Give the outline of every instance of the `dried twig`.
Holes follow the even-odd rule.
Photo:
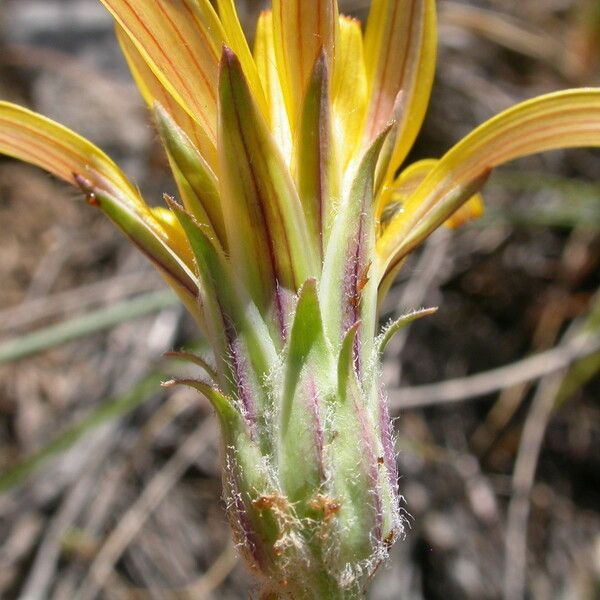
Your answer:
[[[64,534],[79,515],[94,488],[94,480],[99,466],[115,439],[114,431],[118,424],[111,423],[82,443],[92,446],[85,452],[79,452],[78,456],[84,456],[73,475],[75,483],[67,495],[46,533],[38,551],[21,596],[25,600],[35,600],[48,597],[60,554]],[[128,349],[136,356],[136,360],[130,361],[124,372],[114,380],[113,390],[131,385],[147,369],[148,359],[158,354],[171,344],[178,326],[180,312],[169,309],[163,312],[154,319],[154,326],[149,329],[148,335],[134,338],[134,342]]]
[[[211,419],[207,419],[194,432],[187,437],[178,450],[164,466],[150,481],[138,499],[120,519],[118,524],[104,543],[90,567],[87,577],[82,584],[76,597],[77,600],[93,600],[101,590],[107,581],[114,566],[133,539],[139,532],[148,518],[169,492],[201,452],[215,440],[215,427]]]
[[[0,331],[5,333],[14,331],[34,324],[39,321],[66,314],[110,301],[115,301],[139,293],[156,289],[155,281],[147,272],[119,274],[107,279],[84,285],[62,292],[28,300],[17,305],[0,310]]]
[[[85,440],[85,447],[90,459],[84,461],[80,464],[76,483],[70,490],[57,513],[51,520],[38,550],[25,587],[20,596],[21,600],[37,600],[48,597],[50,589],[60,555],[63,537],[65,533],[76,519],[93,491],[98,468],[110,448],[110,442],[113,435],[114,423],[96,432]]]
[[[447,1],[440,5],[440,20],[443,25],[455,26],[472,31],[500,45],[536,59],[552,61],[564,51],[563,45],[557,43],[555,38],[542,31],[535,31],[513,17],[496,11],[469,5],[462,2]]]
[[[226,547],[211,566],[201,577],[177,594],[180,598],[184,598],[188,600],[204,600],[210,596],[228,576],[239,560],[237,551],[233,542],[231,540]]]
[[[530,509],[530,497],[534,482],[537,465],[545,432],[553,410],[555,399],[567,370],[563,370],[541,380],[526,420],[516,461],[512,483],[512,495],[508,511],[507,530],[505,544],[505,565],[504,600],[523,600],[525,595],[527,564],[527,531]]]
[[[486,395],[529,381],[536,380],[565,368],[582,358],[600,349],[600,335],[580,334],[552,349],[535,355],[509,365],[467,377],[449,380],[440,383],[393,390],[389,392],[390,407],[396,411],[404,409],[454,403]]]

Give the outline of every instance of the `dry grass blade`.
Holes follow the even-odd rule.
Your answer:
[[[148,293],[132,299],[122,301],[111,306],[99,309],[82,316],[49,326],[25,335],[12,339],[0,344],[0,364],[11,362],[50,348],[114,326],[120,323],[179,304],[177,298],[169,289]]]
[[[390,405],[393,411],[459,402],[490,394],[528,381],[538,379],[568,367],[580,359],[600,350],[600,335],[580,334],[569,341],[561,344],[551,350],[545,351],[512,364],[475,375],[434,384],[418,386],[390,391],[389,395]]]
[[[127,297],[156,289],[155,281],[146,272],[118,275],[107,279],[73,288],[66,291],[35,298],[0,310],[0,331],[6,333],[29,327],[40,321],[72,313],[96,305],[121,300]]]
[[[68,530],[92,495],[94,488],[94,483],[98,469],[111,447],[111,439],[114,434],[114,425],[96,433],[86,440],[86,449],[90,454],[91,458],[80,465],[76,484],[68,492],[58,511],[50,521],[39,547],[24,589],[21,596],[25,600],[35,600],[46,597],[50,588],[60,556],[64,533]]]
[[[60,433],[41,449],[10,467],[4,470],[0,475],[0,493],[8,490],[18,485],[40,468],[47,460],[72,447],[80,440],[86,436],[90,435],[93,430],[128,413],[145,401],[159,389],[160,383],[164,377],[158,373],[151,373],[128,392],[103,401],[89,415]]]
[[[459,2],[448,1],[441,4],[440,9],[440,21],[445,25],[455,26],[470,30],[514,51],[519,52],[530,57],[549,61],[557,57],[564,49],[550,35],[532,30],[508,15],[504,15],[495,10],[485,9]]]
[[[509,506],[506,538],[505,543],[505,567],[504,600],[521,600],[525,598],[527,563],[527,533],[530,510],[530,497],[534,482],[536,470],[545,432],[553,411],[555,400],[567,370],[566,369],[545,378],[541,381],[528,414],[523,431],[513,475],[512,486],[512,496]]]
[[[173,596],[173,600],[204,600],[210,597],[210,596],[228,576],[239,560],[237,551],[234,542],[229,542],[227,546],[210,567],[200,578],[182,590],[177,590]]]
[[[164,499],[172,488],[183,475],[189,466],[207,446],[215,440],[215,425],[211,419],[207,419],[183,441],[178,450],[159,472],[154,475],[137,500],[121,518],[118,524],[105,541],[89,569],[88,574],[81,586],[75,600],[94,600],[107,582],[116,563],[153,511]]]

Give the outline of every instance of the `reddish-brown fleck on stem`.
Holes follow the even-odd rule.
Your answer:
[[[84,192],[85,196],[85,201],[90,205],[96,207],[100,207],[100,203],[97,198],[94,192],[94,186],[92,182],[88,179],[77,173],[73,173],[73,177],[75,182],[80,189]]]

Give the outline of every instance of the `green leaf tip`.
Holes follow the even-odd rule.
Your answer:
[[[341,172],[336,155],[336,147],[333,126],[332,106],[330,96],[327,60],[323,50],[316,59],[303,102],[299,124],[295,136],[293,167],[300,197],[304,208],[312,241],[320,256],[322,256],[330,234],[335,214],[335,206],[340,202]]]
[[[355,344],[359,330],[361,326],[361,322],[357,321],[346,333],[343,339],[339,355],[337,372],[338,378],[338,394],[341,401],[343,402],[347,399],[350,389],[359,386],[354,367],[355,351]]]
[[[279,286],[295,294],[306,279],[316,276],[319,270],[319,261],[309,235],[305,216],[289,170],[265,120],[252,95],[238,59],[229,48],[224,46],[220,70],[219,95],[219,133],[220,183],[223,208],[229,243],[229,256],[235,269],[241,276],[253,299],[264,315],[273,303],[273,291]]]
[[[435,314],[438,310],[438,307],[427,308],[414,310],[387,324],[379,337],[378,351],[381,356],[388,344],[395,335],[411,323],[421,318]]]
[[[158,132],[160,136],[175,175],[184,179],[185,185],[178,181],[185,207],[199,222],[205,222],[213,228],[222,245],[226,248],[226,234],[219,194],[217,177],[208,163],[186,134],[177,124],[170,114],[159,102],[154,102],[154,114]],[[186,194],[186,186],[189,190]]]
[[[315,279],[308,279],[299,291],[297,304],[287,349],[285,364],[286,366],[284,380],[281,413],[281,420],[282,434],[285,434],[291,413],[296,390],[303,368],[307,361],[309,356],[315,345],[324,341],[322,319],[317,289],[317,283]]]
[[[163,353],[163,357],[191,363],[203,369],[210,378],[215,382],[217,381],[218,375],[214,367],[213,367],[203,358],[191,352],[179,351],[171,351]]]
[[[237,430],[242,424],[242,418],[231,399],[215,388],[208,384],[199,380],[191,379],[173,379],[161,383],[162,387],[169,388],[177,386],[185,386],[196,390],[205,396],[212,406],[224,426],[229,430]]]

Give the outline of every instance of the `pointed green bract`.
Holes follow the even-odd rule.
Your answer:
[[[337,396],[341,403],[345,403],[351,394],[356,394],[358,387],[354,365],[355,359],[355,344],[361,323],[359,321],[349,328],[343,339],[339,355],[337,369],[337,379],[338,383]]]
[[[224,286],[217,287],[223,271],[223,266],[213,245],[203,233],[200,228],[186,212],[172,201],[171,208],[179,220],[187,236],[196,259],[198,273],[200,284],[197,301],[202,305],[206,317],[208,329],[207,334],[218,362],[219,384],[229,393],[235,393],[235,387],[231,385],[235,375],[231,372],[227,358],[229,350],[229,340],[227,334],[227,314],[223,303],[227,300],[222,291],[219,297],[217,289],[222,290]]]
[[[225,258],[187,213],[175,204],[171,204],[171,208],[175,213],[180,221],[196,257],[198,271],[201,282],[201,300],[206,308],[207,316],[213,320],[209,324],[212,330],[211,341],[215,347],[215,356],[221,363],[221,385],[230,390],[243,374],[237,371],[244,368],[240,365],[231,363],[230,354],[237,351],[236,345],[241,344],[249,356],[257,375],[246,374],[245,379],[254,379],[254,385],[260,385],[259,379],[267,374],[275,359],[276,353],[267,329],[250,300],[235,283]]]
[[[375,242],[373,185],[375,170],[381,149],[390,130],[390,126],[375,141],[365,154],[358,169],[349,194],[339,211],[325,255],[320,293],[323,310],[324,327],[329,341],[334,347],[338,347],[344,335],[358,320],[362,320],[361,329],[358,335],[361,361],[368,362],[371,358],[372,346],[374,334],[376,305],[377,266],[373,261]]]
[[[171,387],[177,385],[183,385],[194,388],[205,396],[210,402],[218,416],[223,428],[229,432],[228,437],[235,431],[243,427],[241,416],[236,409],[231,399],[222,394],[220,391],[201,381],[192,379],[177,379],[163,383],[163,387]]]
[[[332,127],[332,118],[327,61],[325,55],[321,52],[316,61],[308,85],[296,134],[295,157],[295,170],[298,189],[314,246],[318,248],[321,258],[328,240],[335,214],[335,208],[339,202],[341,182],[341,172],[337,159]]]
[[[197,390],[207,398],[213,407],[220,421],[225,459],[224,474],[224,490],[231,502],[237,502],[246,507],[242,510],[235,503],[229,507],[232,525],[236,539],[242,545],[241,550],[250,564],[264,571],[269,571],[271,561],[264,548],[273,545],[282,531],[277,521],[265,515],[262,506],[264,499],[276,497],[270,479],[268,466],[261,453],[243,416],[236,407],[233,401],[218,390],[198,380],[184,379],[165,382],[165,386],[184,385]]]
[[[382,540],[383,523],[378,524],[378,520],[383,517],[381,510],[381,490],[379,486],[379,473],[377,463],[380,447],[377,437],[379,430],[371,420],[367,407],[371,402],[364,395],[363,383],[358,381],[355,363],[356,352],[355,347],[360,326],[359,321],[345,334],[339,354],[337,371],[338,379],[337,400],[333,408],[332,423],[336,436],[331,440],[332,486],[341,506],[336,525],[343,534],[343,540],[340,546],[341,559],[355,564],[372,559],[377,542]]]
[[[374,190],[374,197],[377,198],[383,195],[382,192],[389,178],[388,173],[400,133],[400,129],[401,117],[405,107],[403,101],[404,95],[401,90],[396,98],[393,112],[388,125],[390,129],[388,134],[383,142],[379,156],[375,173]]]
[[[323,451],[324,409],[323,399],[336,395],[332,380],[328,382],[327,373],[331,373],[333,365],[325,341],[316,280],[312,279],[305,282],[299,293],[285,357],[279,423],[277,433],[279,440],[278,453],[279,471],[284,492],[293,503],[303,502],[307,504],[299,508],[301,515],[306,518],[312,511],[310,501],[322,485],[325,475]],[[300,465],[297,458],[299,454],[304,457]]]
[[[237,14],[234,0],[217,0],[219,15],[227,36],[227,43],[239,58],[253,95],[264,116],[268,116],[268,107],[265,95],[259,76],[258,70],[249,47],[248,43]]]
[[[173,178],[177,186],[177,190],[180,198],[185,209],[205,232],[208,237],[215,243],[219,244],[225,249],[226,239],[221,239],[211,224],[211,220],[204,208],[203,203],[196,193],[171,156],[168,156],[169,163]]]
[[[274,302],[274,293],[278,286],[296,293],[303,281],[318,274],[316,251],[310,240],[302,208],[291,178],[265,122],[250,93],[238,60],[232,52],[225,47],[221,64],[220,93],[219,150],[221,165],[221,191],[231,259],[235,269],[241,275],[255,302],[263,312]]]
[[[185,133],[175,122],[164,107],[156,102],[154,109],[159,133],[168,155],[169,159],[177,170],[176,174],[183,178],[193,194],[182,192],[185,207],[200,223],[206,220],[224,247],[226,243],[226,234],[219,194],[217,178],[211,168]]]
[[[281,435],[285,436],[289,421],[292,404],[302,369],[306,366],[309,356],[316,346],[320,346],[321,354],[323,354],[325,342],[316,281],[311,279],[304,284],[299,293],[294,319],[287,347],[280,423]]]
[[[292,125],[292,133],[296,128],[301,106],[314,63],[320,52],[325,52],[332,73],[339,26],[338,0],[320,0],[316,2],[308,2],[304,0],[273,0],[273,24],[275,57],[282,84],[289,120]]]
[[[201,284],[201,301],[206,307],[207,316],[213,316],[208,326],[218,365],[219,381],[222,388],[237,399],[250,429],[262,451],[269,452],[273,445],[269,423],[269,418],[273,411],[267,380],[278,361],[277,350],[267,324],[245,290],[234,277],[229,264],[220,249],[213,244],[188,214],[175,204],[171,203],[171,207],[181,222],[196,258]]]
[[[432,315],[436,313],[438,309],[436,306],[431,308],[422,309],[412,311],[402,316],[396,320],[388,324],[383,330],[378,339],[378,351],[381,356],[388,344],[394,336],[397,333],[405,328],[413,322],[424,317]]]
[[[93,188],[88,192],[92,195],[90,201],[96,204],[141,251],[160,268],[167,273],[192,295],[197,294],[197,281],[195,275],[173,250],[166,244],[148,218],[144,218],[123,204],[120,200],[105,192]]]

